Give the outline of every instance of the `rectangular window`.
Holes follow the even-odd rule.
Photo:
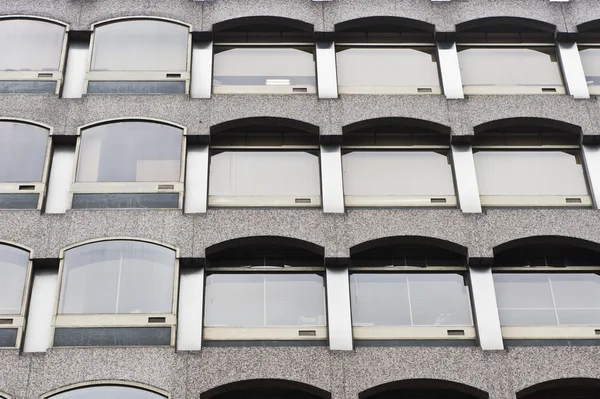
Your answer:
[[[600,95],[600,47],[586,46],[580,46],[579,49],[580,56],[584,71],[586,80],[590,94],[595,95]]]

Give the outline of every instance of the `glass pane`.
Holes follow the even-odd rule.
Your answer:
[[[449,164],[447,155],[429,151],[406,151],[402,152],[382,151],[353,151],[342,156],[344,193],[347,195],[366,196],[409,196],[414,195],[435,196],[454,195],[454,188],[451,165]]]
[[[213,82],[215,86],[226,85],[302,85],[316,85],[314,57],[312,53],[292,48],[236,48],[214,54],[214,78]]]
[[[368,274],[351,274],[350,279],[351,304],[352,310],[352,320],[354,326],[410,326],[411,322],[409,301],[407,288],[407,276],[402,274]]]
[[[174,268],[175,264],[175,252],[167,248],[148,243],[131,241],[108,241],[85,245],[68,250],[65,254],[59,309],[60,314],[104,314],[151,313],[172,313]]]
[[[25,288],[27,271],[29,260],[29,253],[23,250],[7,245],[0,245],[0,315],[16,315],[21,313],[22,301]]]
[[[57,347],[64,346],[169,346],[171,341],[171,327],[134,327],[130,328],[116,327],[101,328],[99,327],[92,328],[56,328],[55,331],[53,345]]]
[[[580,50],[580,57],[582,62],[585,75],[588,86],[600,86],[600,48],[585,48]]]
[[[138,388],[122,386],[116,386],[100,386],[86,387],[67,391],[51,396],[51,398],[62,399],[153,399],[164,398],[164,396],[145,390]]]
[[[254,327],[281,326],[325,326],[325,303],[323,278],[315,274],[268,274],[248,273],[246,274],[214,274],[207,277],[206,292],[205,326]]]
[[[337,52],[336,56],[338,76],[338,85],[343,86],[385,87],[402,86],[423,87],[440,86],[437,63],[434,54],[434,49],[390,48],[351,48]]]
[[[33,194],[0,194],[0,209],[37,209],[39,200],[39,193]]]
[[[478,151],[474,155],[477,179],[480,195],[568,195],[579,196],[588,194],[583,168],[576,155],[567,152],[531,151]]]
[[[93,194],[74,194],[71,209],[107,209],[111,208],[120,209],[174,209],[179,207],[179,193],[135,194],[101,194],[95,193]]]
[[[65,27],[57,24],[37,20],[25,19],[11,19],[0,21],[0,58],[0,71],[59,71],[65,32]]]
[[[554,309],[552,293],[547,274],[501,273],[503,274],[493,274],[496,297],[500,315],[500,321],[502,325],[514,325],[518,326],[537,325],[557,325],[557,321]]]
[[[222,152],[211,157],[209,195],[220,196],[250,196],[261,195],[284,196],[320,196],[319,161],[318,156],[305,152],[242,151],[244,152]]]
[[[2,328],[4,329],[0,329],[0,347],[14,347],[16,346],[16,342],[17,334],[18,330],[15,328]]]
[[[0,81],[0,93],[13,94],[17,93],[32,94],[55,94],[57,81]]]
[[[463,85],[467,86],[510,85],[533,86],[563,86],[560,70],[557,61],[554,48],[459,48],[458,55]]]
[[[124,94],[180,94],[185,93],[185,81],[167,81],[163,82],[159,81],[90,81],[88,84],[87,94],[113,93]]]
[[[43,172],[49,131],[44,128],[29,124],[5,121],[0,121],[0,182],[42,182]]]
[[[600,325],[600,277],[596,274],[587,273],[583,274],[553,274],[549,275],[560,325]]]
[[[109,123],[85,129],[82,133],[77,174],[77,182],[174,182],[179,181],[183,133],[181,129],[164,124],[138,121]]]
[[[185,26],[169,22],[153,20],[130,20],[119,22],[111,23],[97,27],[94,32],[94,43],[91,68],[94,71],[187,71],[188,40],[189,28]]]

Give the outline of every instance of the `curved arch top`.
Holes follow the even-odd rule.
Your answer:
[[[33,249],[24,245],[10,241],[6,240],[0,240],[0,246],[6,246],[15,248],[19,250],[21,250],[28,253],[30,258],[34,257],[33,256]]]
[[[486,17],[463,22],[456,25],[456,32],[493,32],[497,29],[501,29],[501,32],[505,32],[508,28],[509,31],[522,31],[535,32],[554,33],[556,30],[556,25],[550,23],[532,19],[519,17]]]
[[[483,123],[474,127],[474,134],[480,134],[493,129],[519,127],[530,127],[545,128],[562,131],[566,133],[578,135],[582,134],[582,129],[580,126],[559,120],[533,117],[518,117],[514,118],[509,118],[496,120]]]
[[[16,14],[14,15],[4,15],[0,16],[0,22],[6,20],[19,19],[36,20],[40,21],[54,24],[59,25],[64,27],[67,32],[71,26],[67,23],[56,19],[40,16],[28,15]]]
[[[72,384],[55,389],[40,396],[40,399],[53,398],[58,398],[73,399],[78,398],[81,393],[81,390],[92,389],[102,387],[121,387],[126,388],[129,394],[137,390],[143,393],[147,393],[147,395],[141,395],[129,396],[126,393],[121,399],[130,398],[135,399],[170,398],[170,394],[166,391],[147,384],[135,382],[118,380],[97,380],[95,381],[91,381]],[[75,391],[79,392],[73,396],[69,395],[69,392],[73,393]]]
[[[551,391],[558,389],[570,388],[583,389],[592,389],[598,393],[600,393],[600,379],[590,378],[565,378],[563,379],[559,379],[547,381],[528,387],[516,393],[516,399],[526,399],[531,395],[537,398],[536,394],[543,394],[543,391]]]
[[[248,30],[255,31],[291,31],[309,33],[314,33],[314,26],[311,24],[300,20],[283,17],[267,16],[251,16],[249,17],[240,17],[220,22],[213,24],[213,32],[242,31]]]
[[[218,254],[223,251],[233,248],[245,247],[249,247],[257,245],[266,246],[270,245],[277,246],[285,246],[302,250],[307,251],[319,256],[324,256],[324,247],[310,242],[299,239],[289,237],[277,236],[252,236],[250,237],[245,237],[232,239],[212,245],[206,248],[205,252],[207,257],[213,255]]]
[[[388,391],[409,390],[416,392],[420,390],[437,390],[452,391],[474,399],[489,399],[489,393],[471,386],[456,382],[447,380],[429,379],[409,379],[407,380],[400,380],[382,384],[368,389],[358,394],[360,399],[368,399],[380,394],[384,394]]]
[[[379,32],[386,31],[417,31],[429,33],[433,33],[435,30],[435,25],[422,21],[403,17],[385,16],[373,16],[354,19],[338,23],[336,23],[334,27],[336,32],[363,31],[375,31]]]
[[[423,130],[447,135],[451,135],[451,128],[447,126],[434,122],[418,119],[402,117],[385,117],[383,118],[377,118],[360,121],[347,125],[342,128],[343,134],[350,134],[362,131],[368,129],[374,129],[386,127],[394,127],[394,126],[405,129],[410,129]]]
[[[446,250],[465,257],[468,255],[468,248],[450,241],[437,238],[421,236],[390,236],[371,240],[355,245],[350,248],[350,257],[355,256],[367,250],[394,245],[406,245],[417,244],[423,246],[435,247]]]
[[[180,256],[178,248],[172,245],[158,241],[150,239],[135,237],[101,237],[87,240],[66,246],[60,250],[60,259],[64,258],[65,252],[72,249],[83,246],[102,242],[117,241],[132,241],[145,243],[149,244],[153,244],[159,246],[172,250],[176,252],[176,257]]]
[[[504,252],[520,248],[523,248],[534,245],[559,245],[563,247],[579,248],[600,253],[600,243],[572,237],[562,236],[531,236],[513,240],[496,246],[493,249],[494,257]]]
[[[600,33],[600,19],[595,19],[597,20],[588,21],[577,25],[577,31],[580,33]]]
[[[169,126],[176,128],[181,129],[185,132],[187,129],[186,127],[180,124],[173,122],[161,119],[156,118],[136,117],[119,117],[92,122],[78,127],[78,135],[84,130],[102,125],[110,124],[114,123],[131,122],[140,122],[161,124]]]
[[[250,118],[245,118],[228,121],[217,124],[210,127],[210,134],[218,134],[235,129],[266,126],[273,127],[280,127],[286,129],[291,129],[298,130],[317,135],[319,134],[319,127],[315,125],[305,122],[288,118],[270,117],[248,117]]]
[[[96,22],[91,25],[91,29],[93,30],[101,26],[117,23],[140,20],[146,20],[161,21],[167,23],[171,23],[181,25],[186,27],[191,30],[193,28],[190,24],[174,19],[162,17],[154,16],[128,16],[124,17],[120,17],[108,19]]]
[[[304,383],[290,380],[278,379],[253,379],[230,383],[212,388],[200,394],[200,399],[210,399],[219,395],[242,390],[250,390],[256,388],[262,388],[285,389],[298,391],[314,395],[322,399],[330,399],[332,394],[320,388]]]

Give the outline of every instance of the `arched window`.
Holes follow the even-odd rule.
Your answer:
[[[441,94],[441,89],[433,31],[433,25],[408,19],[391,17],[370,17],[336,24],[337,75],[340,94]]]
[[[563,237],[533,237],[507,243],[494,249],[494,282],[503,336],[508,339],[529,338],[596,338],[600,319],[600,245],[591,242]]]
[[[0,93],[44,93],[59,94],[65,55],[67,25],[54,21],[29,17],[15,17],[0,18]]]
[[[242,122],[242,126],[229,128],[223,131],[212,130],[211,135],[211,153],[208,204],[213,207],[250,206],[316,207],[321,205],[320,191],[319,155],[318,134],[306,131],[306,124],[293,122],[267,119],[260,123],[246,124]]]
[[[589,378],[566,378],[562,379],[549,381],[524,389],[516,394],[517,399],[563,399],[567,398],[580,399],[600,399],[600,380]]]
[[[175,250],[152,243],[128,240],[97,241],[65,250],[60,271],[60,293],[55,321],[54,346],[108,346],[171,345],[175,320],[176,284],[178,273],[178,264]]]
[[[503,123],[497,127],[476,127],[473,145],[475,168],[482,206],[591,206],[591,200],[582,163],[579,141],[581,135],[563,129],[576,127],[571,125],[564,128],[559,122],[551,121],[538,125],[534,122],[524,120],[507,123]]]
[[[456,339],[475,338],[470,302],[470,295],[466,280],[466,250],[458,245],[421,237],[392,237],[362,244],[351,248],[350,286],[354,339]]]
[[[519,18],[486,18],[457,25],[457,47],[463,85],[465,94],[564,94],[565,90],[555,49],[554,26],[536,21]]]
[[[18,347],[21,340],[22,329],[24,325],[24,319],[27,293],[29,289],[30,261],[30,252],[17,247],[0,243],[0,317],[4,321],[0,325],[0,347]]]
[[[108,384],[103,384],[79,387],[65,390],[57,393],[44,396],[44,399],[97,399],[101,398],[120,399],[165,399],[169,396],[162,394],[160,394],[151,390],[136,386],[119,385],[107,383]]]
[[[242,340],[246,339],[287,340],[322,340],[326,338],[326,322],[324,280],[324,262],[322,250],[313,245],[296,240],[273,237],[258,237],[253,239],[234,240],[207,249],[207,258],[204,327],[204,339],[209,340]]]
[[[410,379],[397,381],[378,386],[362,392],[359,395],[359,399],[387,399],[398,398],[431,399],[489,399],[488,393],[467,385],[445,380],[427,379]]]
[[[448,128],[428,122],[411,120],[397,120],[389,119],[362,122],[345,127],[343,146],[343,182],[346,206],[456,206],[456,201],[449,149],[450,137]]]
[[[73,197],[72,208],[180,208],[183,188],[183,180],[184,128],[159,122],[139,120],[128,120],[103,123],[80,129],[80,136],[78,144],[78,161],[75,182],[72,186]]]
[[[282,94],[305,93],[316,93],[316,69],[314,57],[315,46],[312,37],[312,26],[296,21],[283,18],[266,17],[256,18],[248,17],[216,24],[213,29],[215,35],[213,93],[218,94],[246,94],[275,93]]]
[[[91,62],[87,78],[87,93],[133,93],[137,94],[176,93],[187,93],[189,84],[190,32],[190,27],[174,21],[154,19],[143,19],[126,19],[106,22],[95,25],[92,39]]]
[[[40,207],[44,193],[50,146],[49,129],[34,124],[10,120],[0,120],[0,209],[36,209]]]
[[[219,386],[201,394],[199,399],[240,399],[244,398],[285,399],[331,399],[331,394],[323,390],[307,384],[287,380],[267,379],[259,379],[255,380],[246,380]]]

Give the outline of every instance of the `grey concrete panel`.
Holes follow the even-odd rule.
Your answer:
[[[18,349],[11,349],[9,350],[0,350],[0,392],[6,393],[14,398],[27,398],[27,390],[28,380],[30,373],[30,357],[20,355]]]
[[[562,9],[563,7],[564,17],[568,32],[577,32],[577,25],[600,19],[600,9],[594,6],[590,6],[592,3],[577,1],[571,1],[567,4],[563,4]]]

